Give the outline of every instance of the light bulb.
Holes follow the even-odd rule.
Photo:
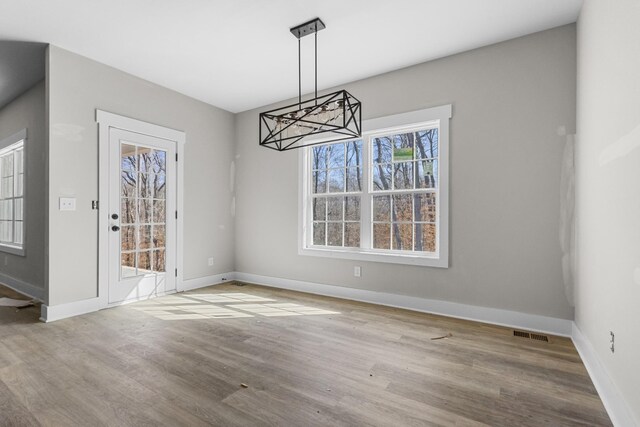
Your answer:
[[[321,123],[326,123],[331,119],[331,115],[326,105],[323,105],[320,112],[318,116],[320,124]]]
[[[334,110],[335,114],[334,113],[333,123],[341,121],[343,115],[344,109],[344,103],[341,99],[335,103],[336,106]]]

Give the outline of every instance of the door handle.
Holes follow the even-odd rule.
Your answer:
[[[115,225],[111,227],[112,231],[116,232],[120,230],[120,227]]]

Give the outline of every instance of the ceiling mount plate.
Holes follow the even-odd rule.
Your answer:
[[[290,29],[290,31],[293,35],[299,39],[307,35],[313,34],[327,27],[325,25],[320,18],[316,18],[310,21],[309,21],[297,26]]]

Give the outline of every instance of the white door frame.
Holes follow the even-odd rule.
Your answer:
[[[177,195],[176,205],[178,213],[177,224],[176,259],[177,272],[176,283],[176,292],[183,292],[183,255],[184,181],[184,148],[186,141],[186,132],[176,130],[96,109],[96,117],[99,133],[99,167],[98,246],[98,298],[100,308],[104,308],[122,303],[109,304],[108,297],[109,278],[108,273],[108,253],[109,213],[107,208],[109,197],[109,159],[110,129],[114,128],[172,141],[176,143],[176,152],[178,156],[176,175],[177,183],[176,187]]]

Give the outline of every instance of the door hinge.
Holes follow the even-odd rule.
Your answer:
[[[176,153],[175,155],[176,163],[178,160],[178,153]]]
[[[175,272],[175,277],[179,276],[178,275],[178,270],[176,267]]]
[[[175,218],[178,219],[178,212],[176,209],[175,214]]]
[[[99,208],[99,201],[97,200],[92,200],[92,210],[98,210]]]

